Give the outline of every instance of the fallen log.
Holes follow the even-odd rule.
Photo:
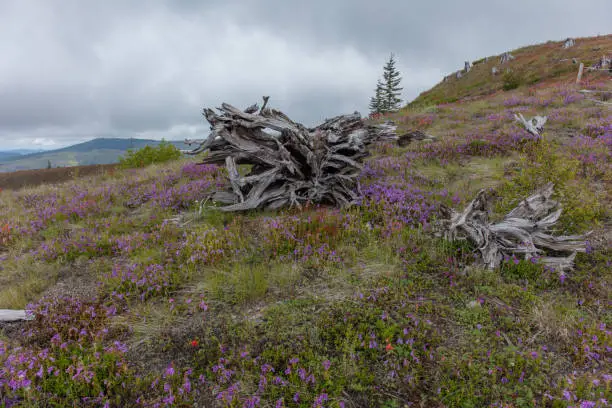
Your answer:
[[[264,96],[264,104],[258,113],[256,104],[242,111],[224,102],[217,110],[221,113],[216,113],[211,109],[204,109],[203,114],[212,127],[207,139],[195,141],[187,140],[188,144],[197,143],[198,147],[183,152],[192,155],[208,152],[201,164],[224,164],[228,172],[229,188],[225,191],[218,191],[210,198],[214,201],[230,205],[221,207],[221,211],[240,211],[261,208],[274,209],[286,206],[301,206],[307,203],[315,203],[345,206],[358,200],[358,178],[361,168],[361,160],[368,155],[367,146],[377,140],[396,139],[396,126],[391,121],[381,125],[366,125],[358,112],[329,119],[315,128],[308,128],[293,121],[280,111],[266,107],[269,98]],[[250,172],[244,176],[240,174],[239,165],[250,165]]]
[[[24,320],[32,320],[33,316],[25,310],[20,310],[0,309],[0,322],[12,322]]]
[[[499,222],[489,223],[487,210],[488,198],[485,190],[481,190],[463,211],[459,212],[442,205],[441,212],[443,218],[438,225],[443,236],[450,241],[466,240],[476,247],[483,265],[491,269],[497,268],[505,258],[515,256],[528,260],[535,257],[542,263],[560,272],[565,272],[573,268],[573,262],[576,252],[586,252],[586,235],[554,236],[548,233],[558,220],[562,212],[557,202],[551,199],[554,184],[550,183],[543,188],[525,199]]]
[[[602,98],[605,98],[610,99],[612,96],[612,92],[606,90],[602,91],[596,90],[583,90],[577,91],[585,95],[585,99],[594,102],[598,104],[609,106],[612,106],[612,102],[608,102]],[[596,94],[601,94],[601,99],[597,99],[593,97],[589,96],[591,95],[595,95]]]

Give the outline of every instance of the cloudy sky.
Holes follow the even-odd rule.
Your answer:
[[[243,108],[270,94],[270,104],[306,125],[314,125],[328,117],[357,110],[367,115],[367,103],[389,53],[395,52],[403,79],[403,99],[409,101],[438,82],[443,76],[462,67],[464,62],[526,45],[567,38],[611,33],[612,0],[467,0],[461,1],[443,0],[311,0],[307,1],[271,0],[0,0],[0,150],[33,147],[54,148],[98,137],[130,137],[178,139],[207,135],[208,127],[200,113],[202,107],[215,107],[224,101]]]

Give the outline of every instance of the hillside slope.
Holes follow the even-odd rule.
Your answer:
[[[153,146],[158,145],[161,141],[145,139],[115,138],[97,138],[89,141],[58,149],[22,155],[7,157],[3,159],[0,155],[0,172],[9,172],[22,170],[45,169],[51,161],[52,167],[61,167],[85,165],[96,165],[117,163],[120,156],[124,156],[129,149],[140,149],[148,145]],[[189,146],[180,141],[168,141],[180,149],[189,149]]]
[[[454,92],[464,99],[438,105],[426,99],[390,116],[402,130],[420,129],[438,138],[401,147],[393,143],[377,143],[362,170],[362,202],[342,210],[322,207],[236,214],[221,213],[205,197],[228,184],[225,170],[212,165],[198,166],[186,159],[138,170],[116,171],[59,184],[0,193],[0,308],[28,308],[37,316],[32,321],[0,325],[0,406],[287,407],[605,407],[612,399],[612,315],[611,308],[612,116],[609,106],[585,98],[579,91],[583,87],[602,93],[611,91],[609,73],[594,70],[577,87],[574,73],[505,91],[474,93],[459,82]],[[480,189],[490,189],[492,219],[499,219],[531,192],[552,181],[563,212],[554,234],[578,234],[590,231],[585,253],[577,253],[573,269],[564,272],[545,267],[541,258],[510,257],[494,270],[473,266],[478,251],[467,243],[447,241],[434,234],[441,204],[462,209]],[[514,114],[549,116],[542,137],[534,137],[515,122]],[[551,44],[529,47],[535,56]],[[611,36],[600,46],[612,48]]]
[[[544,44],[527,46],[510,51],[514,59],[502,64],[500,60],[502,55],[489,56],[472,62],[472,68],[468,73],[462,72],[461,78],[456,78],[455,73],[451,74],[431,89],[421,94],[409,104],[409,107],[432,105],[444,103],[455,102],[461,99],[478,97],[495,93],[503,90],[505,84],[509,86],[517,85],[522,86],[549,87],[551,82],[568,83],[577,76],[579,64],[584,63],[585,69],[599,62],[603,56],[611,57],[612,53],[612,35],[605,36],[575,39],[575,46],[568,48],[563,48],[564,41],[550,41]],[[497,74],[491,73],[494,66],[497,70]]]

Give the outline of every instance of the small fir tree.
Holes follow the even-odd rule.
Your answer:
[[[400,109],[401,100],[400,98],[401,92],[403,88],[399,86],[402,79],[399,72],[395,66],[396,62],[393,54],[391,54],[388,61],[384,67],[383,78],[384,85],[383,90],[384,110],[387,112],[394,112]]]
[[[382,113],[383,109],[383,85],[381,80],[379,78],[375,91],[375,96],[371,97],[369,106],[370,110],[370,114],[373,115]]]
[[[399,72],[395,66],[396,62],[394,54],[391,54],[389,59],[383,68],[383,80],[379,79],[375,91],[375,96],[371,97],[369,106],[371,115],[394,112],[400,109],[401,100],[400,98],[401,92],[403,88],[399,86],[401,82],[401,77]]]

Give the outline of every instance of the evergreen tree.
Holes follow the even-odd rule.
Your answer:
[[[51,162],[52,161],[48,160],[47,169],[51,169],[52,167]]]
[[[383,79],[378,80],[375,92],[375,96],[371,97],[369,106],[370,110],[370,114],[383,114],[396,111],[400,109],[401,100],[399,97],[403,88],[399,86],[401,79],[400,74],[395,66],[396,62],[393,54],[392,53],[389,59],[383,68]]]
[[[395,66],[396,61],[392,53],[388,61],[384,67],[383,78],[384,82],[383,87],[384,112],[393,112],[400,109],[401,100],[399,97],[403,88],[399,86],[401,79],[400,73]]]
[[[383,109],[383,85],[381,80],[379,78],[375,91],[375,96],[371,97],[369,106],[371,115],[382,113]]]

